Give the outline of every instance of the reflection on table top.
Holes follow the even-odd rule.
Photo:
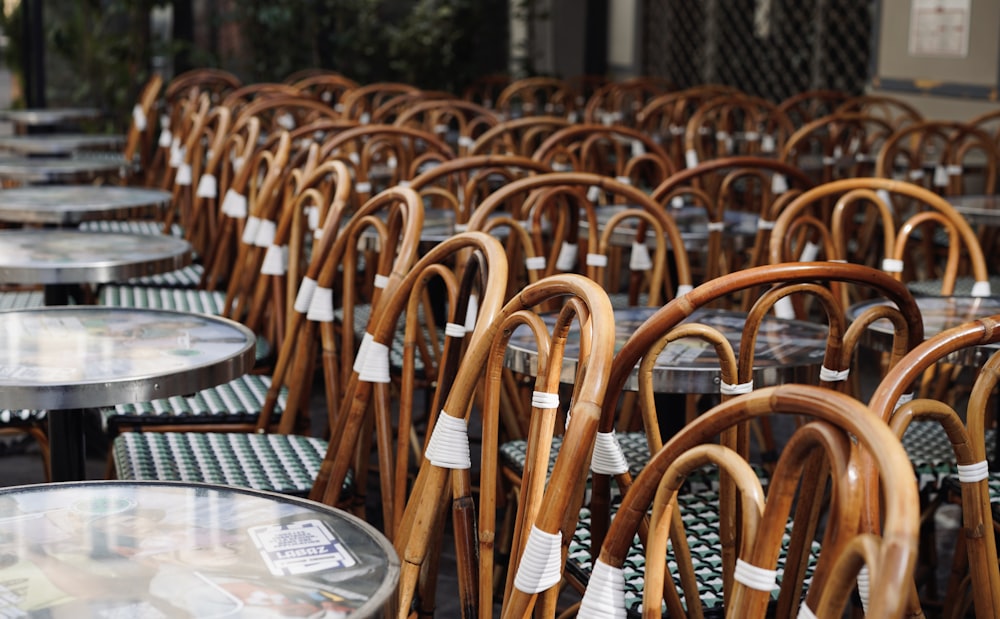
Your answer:
[[[339,617],[376,615],[394,590],[399,576],[399,561],[389,542],[370,525],[351,515],[317,503],[275,494],[212,485],[105,481],[24,486],[0,489],[0,612],[3,616],[90,617]]]
[[[964,195],[960,196],[950,196],[945,199],[972,224],[1000,225],[1000,196],[994,195]]]
[[[253,366],[255,335],[241,324],[217,316],[162,310],[117,308],[101,306],[67,306],[0,312],[0,408],[66,409],[96,407],[187,394],[228,381],[245,373]]]
[[[923,319],[925,337],[931,337],[945,330],[979,318],[1000,314],[1000,297],[971,297],[953,296],[947,297],[917,296],[916,301]],[[892,341],[893,329],[888,320],[879,320],[868,327],[864,341],[865,344],[877,350],[884,351],[890,350]],[[852,321],[868,308],[878,304],[888,304],[888,301],[869,301],[855,304],[849,308],[847,316]],[[979,357],[983,351],[976,350],[967,355],[960,355],[955,362],[978,367],[983,360]],[[991,345],[982,347],[991,352],[1000,346]]]
[[[49,229],[0,229],[0,283],[35,283],[48,284],[109,282],[179,269],[190,263],[191,247],[187,241],[167,235],[149,235]]]
[[[55,157],[38,157],[12,156],[0,157],[0,177],[9,180],[27,183],[65,182],[75,180],[83,181],[92,180],[101,176],[121,172],[127,167],[123,157],[106,154],[100,154],[91,156]]]
[[[125,219],[145,217],[156,213],[170,202],[171,193],[163,190],[134,187],[80,185],[43,185],[6,189],[0,192],[0,220],[27,223],[39,223],[65,226],[79,223],[86,220],[107,219]]]
[[[0,110],[0,119],[27,126],[39,126],[56,125],[62,123],[81,120],[87,120],[99,118],[102,114],[99,109],[88,107],[64,107],[62,108],[41,108],[7,109]]]
[[[101,150],[116,149],[122,147],[125,142],[125,136],[120,134],[112,135],[104,134],[66,133],[57,134],[39,134],[0,136],[0,149],[26,155],[64,155],[85,149],[96,149]]]
[[[816,376],[824,355],[827,333],[827,327],[806,322],[766,317],[759,332],[755,348],[754,379],[755,386],[776,385],[791,379],[799,372],[810,372]],[[654,391],[664,393],[718,393],[720,382],[717,356],[712,346],[699,339],[684,338],[668,345],[659,356],[653,371]],[[695,322],[714,327],[727,337],[737,354],[746,316],[741,312],[702,308],[696,311],[684,322]],[[537,348],[527,329],[519,326],[510,340],[504,364],[516,372],[533,375],[537,374]],[[615,309],[616,348],[620,348],[643,322],[658,308],[642,308]],[[567,344],[562,372],[562,382],[573,382],[579,353],[578,328],[574,326]],[[624,387],[629,390],[638,389],[635,370]],[[552,327],[555,315],[545,315],[545,320]]]

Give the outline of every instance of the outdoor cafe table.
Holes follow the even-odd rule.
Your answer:
[[[68,284],[105,283],[176,270],[188,265],[191,259],[191,247],[187,241],[167,235],[150,235],[51,229],[18,229],[0,230],[0,284],[46,284],[46,304],[65,304],[64,294],[68,294]]]
[[[962,195],[960,196],[950,196],[945,199],[972,225],[1000,226],[1000,195]]]
[[[83,156],[57,157],[32,157],[9,155],[0,157],[0,179],[9,183],[28,184],[87,182],[111,175],[128,175],[128,166],[121,155],[107,154],[102,153]]]
[[[84,221],[114,219],[121,220],[150,218],[159,215],[171,200],[171,193],[163,190],[137,187],[80,185],[40,185],[7,189],[0,191],[0,220],[28,224],[47,224],[63,227],[74,226]]]
[[[103,115],[100,109],[89,107],[55,107],[47,108],[0,109],[0,119],[14,124],[17,132],[22,134],[28,127],[50,127],[73,123],[80,121],[98,119]]]
[[[979,318],[1000,314],[1000,297],[944,296],[919,296],[914,298],[923,318],[925,338],[933,336],[945,330]],[[891,323],[887,320],[879,320],[870,325],[862,337],[862,344],[876,351],[891,351],[893,331]],[[997,350],[996,344],[969,349],[955,354],[949,361],[969,367],[980,367],[990,353]],[[877,304],[887,304],[887,301],[867,301],[851,305],[846,316],[852,321],[868,308]]]
[[[817,376],[825,354],[827,334],[826,326],[795,320],[766,317],[763,321],[757,339],[754,357],[753,381],[755,386],[767,386],[795,380],[808,381],[809,376]],[[718,358],[713,347],[701,339],[683,338],[669,344],[658,357],[653,369],[653,388],[656,393],[719,393],[721,380]],[[684,322],[696,322],[716,328],[726,337],[737,351],[747,315],[741,312],[701,307]],[[509,341],[504,365],[518,373],[532,375],[537,374],[537,347],[527,328],[518,327]],[[620,348],[643,322],[661,308],[657,307],[615,308],[616,349]],[[579,352],[578,328],[574,323],[565,349],[561,380],[565,383],[573,383]],[[635,369],[626,382],[625,390],[639,389]],[[550,328],[554,323],[555,313],[543,316]]]
[[[0,136],[0,149],[21,155],[36,156],[66,156],[72,153],[85,150],[112,151],[121,149],[125,143],[125,136],[121,134],[55,133],[51,134],[40,134]]]
[[[67,306],[0,312],[0,409],[48,410],[52,479],[59,482],[84,479],[84,447],[83,410],[189,394],[230,381],[248,372],[253,367],[255,334],[239,323],[216,316],[164,310],[118,308],[102,306]]]
[[[388,540],[372,526],[346,512],[311,501],[267,492],[216,485],[155,482],[98,481],[79,483],[41,484],[0,489],[0,616],[68,618],[253,617],[378,617],[398,584],[400,561]]]

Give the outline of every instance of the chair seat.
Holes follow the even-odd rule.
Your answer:
[[[650,457],[649,449],[645,434],[641,432],[626,432],[617,434],[616,437],[628,464],[630,472],[633,477],[637,476],[648,461]],[[519,477],[523,475],[526,462],[527,440],[520,439],[505,442],[500,445],[499,454],[501,465],[509,469]],[[551,449],[549,457],[549,472],[550,474],[562,444],[562,437],[557,436],[552,439]]]
[[[914,295],[921,296],[941,296],[941,280],[937,279],[930,279],[907,282],[907,287]],[[958,276],[955,283],[954,296],[971,296],[973,286],[976,280],[971,276]],[[990,276],[988,280],[995,295],[1000,289],[1000,276]]]
[[[164,222],[153,220],[93,220],[80,223],[79,230],[119,233],[144,234],[156,235],[164,233]],[[173,224],[170,229],[170,235],[179,238],[183,238],[183,231],[179,225]]]
[[[686,530],[702,604],[707,616],[723,616],[723,580],[718,528],[719,522],[717,508],[719,499],[717,490],[693,487],[690,491],[677,494]],[[645,560],[643,548],[637,535],[623,563],[626,608],[629,616],[641,616]],[[590,548],[590,511],[584,507],[569,547],[567,561],[567,574],[586,584],[592,568]],[[822,546],[817,542],[812,542],[803,590],[807,590]],[[667,572],[673,576],[675,588],[684,600],[673,552],[672,544],[668,544],[667,561]],[[790,540],[791,526],[790,522],[782,541],[782,549],[778,559],[778,582],[781,582],[785,558]],[[772,601],[776,601],[779,590],[772,591]],[[613,502],[612,511],[617,512],[618,500]]]
[[[44,293],[40,290],[12,290],[0,292],[0,311],[9,310],[15,310],[42,307],[45,305],[44,300]]]
[[[930,421],[914,421],[909,426],[901,441],[913,464],[918,477],[918,488],[934,490],[939,489],[945,478],[957,474],[956,461],[953,448],[942,426],[938,423]],[[995,429],[987,429],[986,434],[987,453],[991,454],[995,453],[996,433]]]
[[[0,409],[0,429],[7,428],[19,428],[37,426],[44,426],[47,422],[47,410],[18,409]]]
[[[300,496],[308,495],[327,450],[327,442],[317,438],[295,435],[238,433],[157,432],[127,432],[115,437],[112,448],[112,455],[119,479],[197,482],[231,485]]]
[[[268,376],[248,374],[224,384],[200,391],[190,396],[177,396],[132,404],[123,404],[101,409],[100,414],[104,428],[114,435],[120,430],[147,425],[227,423],[236,424],[255,424],[272,380]],[[274,413],[276,423],[286,404],[287,391],[282,389]]]

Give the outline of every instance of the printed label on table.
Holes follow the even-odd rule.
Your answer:
[[[282,576],[353,567],[358,563],[354,556],[325,523],[319,520],[312,519],[285,524],[256,526],[247,530],[272,574]]]

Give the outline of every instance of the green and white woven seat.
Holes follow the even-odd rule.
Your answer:
[[[307,497],[327,450],[327,442],[318,438],[296,435],[240,433],[150,432],[146,433],[125,433],[115,438],[112,448],[112,455],[120,479],[197,482],[231,485]]]
[[[943,428],[939,423],[931,421],[912,421],[903,437],[902,442],[918,476],[918,487],[922,490],[926,489],[937,490],[945,478],[957,474],[956,461],[953,448]],[[988,454],[995,454],[996,434],[995,429],[988,429],[985,436]]]
[[[718,510],[718,491],[701,488],[677,495],[682,517],[686,529],[701,600],[706,616],[723,616],[723,594],[722,559],[719,553]],[[626,608],[629,616],[641,617],[645,559],[642,546],[636,537],[623,564]],[[585,508],[581,512],[574,536],[570,542],[567,560],[567,574],[587,584],[592,567],[590,548],[590,511]],[[807,590],[819,556],[820,543],[812,542],[803,590]],[[673,575],[675,587],[683,601],[683,591],[680,584],[676,562],[673,558],[672,544],[668,544],[667,573]],[[784,535],[777,567],[779,585],[782,577],[785,558],[790,538],[791,524]],[[777,601],[778,589],[772,591],[772,601]],[[617,510],[618,500],[612,506],[612,512]]]
[[[906,283],[908,288],[915,296],[941,296],[941,280],[937,279],[931,279],[927,280],[915,280]],[[973,287],[976,282],[972,276],[959,276],[955,282],[955,287],[953,296],[972,296]],[[996,294],[1000,289],[1000,276],[989,276],[990,289]]]
[[[189,396],[177,396],[133,404],[122,404],[100,410],[103,426],[113,435],[131,428],[141,429],[142,425],[154,425],[215,423],[252,424],[256,422],[271,383],[271,378],[263,375],[248,374],[221,385],[203,390]],[[280,394],[274,413],[276,423],[286,405],[287,391],[283,390]]]
[[[79,226],[80,230],[119,233],[144,234],[156,235],[164,233],[163,228],[163,222],[152,220],[94,220],[83,222]],[[178,238],[183,238],[183,230],[178,224],[172,224],[170,234]]]
[[[0,292],[0,311],[26,309],[40,307],[44,307],[44,293],[40,290],[12,290]]]
[[[0,428],[14,428],[34,426],[40,426],[44,427],[47,422],[47,411],[43,410],[23,409],[0,409]]]
[[[397,330],[391,341],[389,352],[390,367],[394,369],[402,368],[404,351],[404,339],[403,335],[405,312],[397,324]],[[354,306],[354,314],[355,334],[360,338],[368,327],[371,308],[369,304],[359,304]],[[418,374],[424,372],[426,366],[420,354],[414,356],[414,369]],[[420,325],[426,341],[430,341],[431,335],[426,326],[425,322],[421,317]],[[446,330],[442,326],[437,332],[439,341],[437,345],[439,351],[443,342]],[[335,312],[335,318],[340,321],[343,315],[342,309],[338,308]]]

